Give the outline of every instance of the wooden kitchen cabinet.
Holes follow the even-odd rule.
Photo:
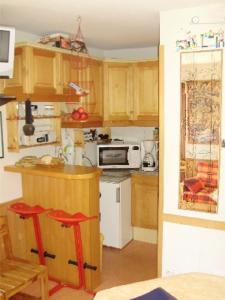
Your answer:
[[[87,67],[83,67],[77,70],[75,76],[71,77],[70,81],[74,81],[76,83],[82,88],[88,91],[87,95],[80,97],[79,102],[75,103],[72,101],[68,101],[66,104],[66,113],[62,119],[62,128],[81,128],[100,127],[102,126],[103,114],[103,62],[99,60],[89,58],[81,57],[81,64]],[[71,119],[70,114],[73,110],[79,107],[83,107],[88,114],[88,119],[84,121],[75,121]],[[69,72],[64,72],[68,76]],[[68,64],[68,69],[71,68]],[[72,61],[69,63],[73,65]],[[73,60],[73,56],[71,59]],[[76,59],[74,62],[76,63]]]
[[[90,64],[88,67],[86,71],[86,79],[88,83],[87,88],[88,90],[89,88],[89,94],[81,99],[81,103],[82,105],[88,113],[90,117],[100,120],[104,119],[103,118],[103,62],[96,60],[92,59],[90,60]]]
[[[132,94],[133,86],[133,66],[131,63],[115,62],[105,62],[104,65],[104,125],[109,126],[118,125],[116,126],[130,125],[133,114],[133,92]]]
[[[119,62],[112,61],[104,63],[104,124],[108,126],[127,126],[131,125],[136,126],[158,126],[158,61],[130,62]]]
[[[74,55],[72,54],[61,53],[61,73],[60,84],[62,85],[63,89],[62,93],[65,97],[66,96],[65,100],[70,101],[79,101],[79,98],[74,98],[75,92],[67,85],[71,82],[76,82],[76,84],[79,80],[79,73],[76,65],[74,61]]]
[[[4,80],[2,79],[0,79],[0,94],[4,94]]]
[[[138,227],[150,229],[157,229],[158,225],[158,176],[148,175],[143,174],[139,173],[133,173],[131,177],[131,181],[132,189],[131,193],[132,213],[132,225]]]
[[[28,98],[32,101],[54,101],[60,98],[56,96],[62,95],[61,74],[59,71],[60,69],[60,59],[61,61],[60,53],[40,48],[33,47],[25,44],[24,46],[20,46],[16,47],[15,51],[15,55],[14,72],[13,79],[5,80],[5,94],[10,95],[16,96],[17,100],[24,100]]]
[[[36,146],[46,145],[50,144],[59,145],[61,142],[61,120],[60,107],[60,103],[53,102],[49,103],[41,103],[42,106],[46,105],[51,111],[51,115],[42,115],[34,116],[33,114],[34,121],[33,125],[35,126],[35,130],[34,137],[38,129],[38,125],[41,130],[41,127],[46,126],[50,128],[54,132],[55,138],[55,142],[46,142],[28,145],[26,146],[21,144],[21,137],[23,134],[22,128],[25,123],[25,117],[20,115],[19,110],[19,105],[25,105],[21,102],[13,101],[6,104],[6,110],[7,132],[8,150],[12,152],[19,152],[20,149]]]
[[[134,125],[147,126],[158,126],[158,114],[159,116],[158,109],[158,61],[148,61],[144,62],[139,62],[134,65],[134,114],[133,119]]]

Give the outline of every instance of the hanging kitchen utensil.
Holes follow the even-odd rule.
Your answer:
[[[33,118],[31,108],[31,102],[28,98],[25,102],[25,125],[23,127],[23,131],[26,136],[30,136],[34,134],[35,128],[32,123],[33,123]]]
[[[72,50],[74,50],[78,53],[83,53],[88,54],[88,50],[85,43],[83,35],[81,29],[81,17],[79,16],[77,20],[78,22],[78,27],[77,32],[75,36],[71,41]]]

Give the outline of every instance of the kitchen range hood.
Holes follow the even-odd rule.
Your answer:
[[[1,106],[11,101],[16,100],[16,97],[14,96],[9,96],[2,94],[0,94],[0,106]]]

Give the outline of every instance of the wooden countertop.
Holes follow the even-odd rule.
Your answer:
[[[10,165],[12,166],[5,166],[4,169],[6,171],[18,173],[35,175],[39,176],[43,176],[59,178],[70,179],[88,179],[92,178],[96,176],[100,176],[102,172],[102,170],[96,167],[89,167],[74,165],[49,166],[43,166],[25,167],[16,166]]]

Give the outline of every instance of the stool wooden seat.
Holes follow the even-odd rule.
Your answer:
[[[5,259],[0,259],[0,300],[7,300],[14,295],[21,291],[26,287],[35,281],[40,279],[41,291],[41,295],[43,300],[48,300],[48,281],[47,270],[45,266],[31,263],[20,260],[17,258],[13,257],[6,217],[4,216],[0,216],[0,242],[4,241],[3,242],[5,255]]]

